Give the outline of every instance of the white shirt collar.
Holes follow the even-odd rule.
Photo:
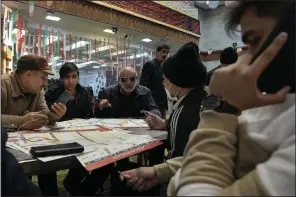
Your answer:
[[[172,109],[175,110],[176,110],[183,99],[187,96],[189,92],[182,97],[174,104]]]

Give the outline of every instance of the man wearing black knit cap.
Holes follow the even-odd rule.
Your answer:
[[[220,62],[221,64],[217,67],[213,69],[208,72],[208,76],[206,85],[208,85],[210,81],[211,77],[215,70],[216,70],[222,67],[225,67],[236,62],[238,58],[238,56],[235,50],[231,47],[227,47],[221,52],[220,57]]]
[[[168,140],[167,147],[169,151],[168,155],[168,159],[182,156],[190,134],[198,126],[200,118],[199,114],[200,112],[201,102],[206,94],[204,87],[207,77],[207,73],[205,67],[200,59],[198,46],[191,42],[189,42],[181,47],[175,54],[167,59],[162,65],[164,77],[164,86],[172,96],[178,99],[177,103],[173,107],[173,111],[167,121],[151,113],[147,112],[148,116],[146,120],[151,129],[166,129],[168,132]],[[155,165],[152,167],[144,167],[122,172],[122,180],[126,180],[129,185],[133,185],[135,189],[139,189],[138,186],[141,185],[137,180],[142,180],[143,186],[142,191],[149,190],[160,184],[160,180],[156,175],[155,171],[159,165]]]

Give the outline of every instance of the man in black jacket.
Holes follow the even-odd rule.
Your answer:
[[[211,77],[215,70],[216,70],[222,67],[225,67],[236,62],[238,58],[238,56],[235,50],[231,47],[227,47],[221,52],[220,57],[220,62],[221,64],[217,67],[213,69],[208,72],[208,76],[207,80],[206,85],[210,85],[209,84]]]
[[[140,111],[145,110],[150,111],[156,115],[161,116],[159,109],[154,101],[154,100],[149,89],[143,86],[137,84],[137,73],[134,68],[128,66],[121,69],[119,76],[119,84],[102,90],[99,92],[98,97],[99,104],[97,109],[95,109],[95,116],[98,118],[145,118],[145,114]]]
[[[82,118],[84,119],[93,117],[93,112],[90,95],[87,89],[78,83],[79,79],[79,71],[77,66],[74,63],[68,62],[63,64],[59,71],[60,77],[60,81],[57,83],[49,87],[45,95],[45,99],[48,106],[50,106],[59,98],[62,93],[66,90],[72,95],[72,99],[67,103],[67,110],[64,116],[59,120],[62,121],[70,120],[76,118]],[[76,196],[76,191],[77,189],[75,184],[80,181],[80,176],[83,176],[87,174],[87,171],[83,168],[79,169],[70,169],[65,179],[64,184],[69,193]],[[43,195],[52,194],[53,186],[56,186],[53,188],[57,188],[57,184],[56,171],[51,173],[43,174],[38,175],[38,182],[43,185],[47,184],[48,185],[41,188],[45,194]],[[57,193],[58,191],[54,192]]]
[[[143,66],[140,81],[140,85],[144,86],[150,89],[153,97],[156,103],[160,110],[163,119],[164,117],[165,119],[165,114],[167,106],[167,97],[163,84],[163,74],[162,70],[161,65],[165,60],[167,57],[170,50],[169,46],[165,45],[162,45],[157,47],[156,54],[156,58],[150,61],[146,62]]]
[[[42,194],[39,188],[33,183],[32,183],[24,173],[22,166],[21,166],[13,155],[9,152],[7,150],[5,146],[8,136],[5,128],[1,126],[1,196],[42,196]]]

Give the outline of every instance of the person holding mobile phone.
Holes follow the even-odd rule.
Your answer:
[[[79,118],[85,119],[89,118],[93,118],[93,111],[92,107],[90,94],[86,88],[79,84],[79,70],[76,64],[69,62],[65,62],[61,67],[59,71],[60,76],[60,80],[56,83],[51,85],[48,89],[45,95],[45,99],[48,106],[52,106],[54,102],[55,103],[59,101],[63,103],[67,106],[67,110],[65,114],[61,118],[59,121],[64,121]],[[77,173],[84,174],[81,176],[86,176],[87,174],[86,170],[83,169],[79,170],[74,169],[70,169],[65,179],[64,184],[66,188],[70,193],[75,194],[74,190],[78,190],[76,183],[81,181],[76,179],[78,177]],[[38,177],[39,184],[44,185],[47,189],[47,193],[50,193],[50,189],[53,187],[57,187],[57,182],[56,171],[51,173],[41,174]],[[70,186],[75,185],[72,187]]]
[[[38,129],[46,125],[50,122],[56,121],[63,117],[67,109],[66,104],[53,102],[51,105],[47,106],[44,95],[44,91],[43,88],[48,85],[48,75],[52,75],[54,74],[51,70],[46,59],[40,56],[29,54],[21,57],[18,61],[16,71],[10,74],[2,75],[1,82],[1,123],[5,128],[17,130],[29,130]],[[58,188],[54,184],[53,187],[45,181],[43,185],[40,181],[39,186],[42,191],[43,195],[48,195],[53,196],[58,195]]]
[[[145,168],[124,172],[122,178],[134,189],[145,191],[148,186],[153,186],[165,182],[170,182],[167,192],[168,196],[295,196],[295,1],[241,1],[234,7],[230,13],[226,29],[234,32],[239,24],[242,30],[242,40],[249,45],[248,51],[235,63],[227,67],[218,69],[213,75],[209,85],[210,94],[205,100],[198,129],[192,132],[183,156],[173,159],[149,169]],[[243,110],[240,117],[236,112],[237,110]]]

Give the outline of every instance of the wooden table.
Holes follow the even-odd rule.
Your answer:
[[[36,159],[35,159],[30,155],[24,153],[20,151],[8,148],[7,148],[9,152],[11,152],[17,159],[22,166],[24,170],[24,172],[28,175],[34,175],[62,170],[72,168],[81,167],[81,165],[75,156],[69,157],[64,158],[47,162],[42,162]],[[133,132],[134,134],[145,135],[150,135],[154,138],[160,140],[166,140],[167,138],[167,131],[157,131],[148,129],[138,128],[129,128],[128,130]]]

